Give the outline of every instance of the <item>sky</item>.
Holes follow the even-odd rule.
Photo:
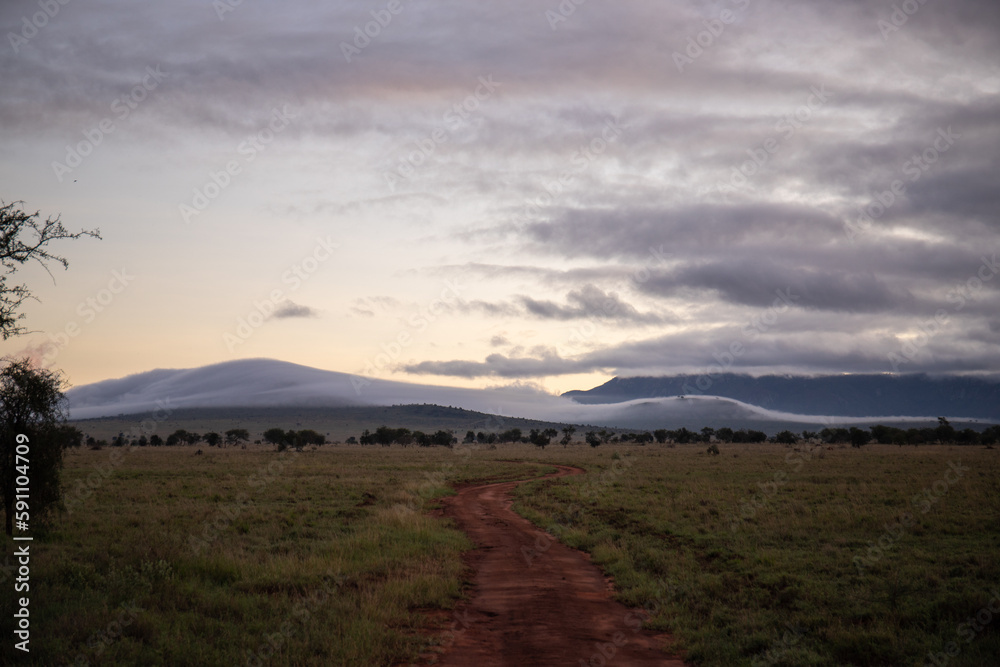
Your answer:
[[[266,357],[375,378],[468,387],[526,385],[552,392],[589,388],[617,375],[749,373],[1000,373],[1000,5],[995,0],[606,2],[596,0],[315,2],[60,0],[11,0],[0,7],[0,200],[102,235],[53,245],[70,268],[29,266],[16,274],[39,298],[23,307],[30,333],[2,343],[0,354],[30,354],[77,385],[159,368],[185,368],[242,358]]]

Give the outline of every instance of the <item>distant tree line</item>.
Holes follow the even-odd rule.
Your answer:
[[[358,444],[365,445],[374,445],[389,446],[393,444],[398,444],[404,447],[414,444],[422,447],[437,446],[443,446],[450,447],[457,441],[450,431],[439,430],[432,434],[428,434],[418,430],[412,431],[406,428],[393,428],[382,425],[373,433],[366,428],[357,440]]]
[[[873,442],[881,444],[914,445],[938,443],[953,443],[967,445],[983,444],[989,446],[1000,443],[1000,425],[990,426],[981,433],[969,428],[958,431],[944,418],[939,418],[937,427],[903,429],[881,425],[864,429],[857,427],[828,427],[816,432],[805,430],[800,433],[785,430],[772,437],[760,430],[705,427],[696,432],[683,427],[675,430],[663,429],[621,432],[609,429],[591,430],[584,434],[584,442],[593,447],[609,443],[663,444],[732,443],[763,443],[794,444],[800,441],[814,441],[824,444],[849,444],[858,448]],[[438,431],[432,434],[380,425],[373,433],[366,429],[359,438],[348,437],[347,444],[383,445],[453,446],[459,440],[449,431]],[[525,433],[518,427],[499,432],[467,431],[462,443],[467,444],[493,444],[516,443],[534,444],[542,448],[548,446],[561,432],[554,428],[532,429]],[[573,425],[561,428],[562,438],[558,441],[565,446],[572,442],[576,429]]]
[[[980,432],[970,428],[957,430],[944,418],[939,418],[937,427],[903,429],[878,424],[865,429],[857,427],[828,427],[816,432],[806,430],[801,432],[783,431],[770,438],[760,430],[705,427],[696,432],[687,428],[621,432],[609,429],[591,430],[584,433],[583,442],[593,447],[609,443],[661,444],[734,443],[764,443],[793,444],[803,440],[829,444],[849,444],[855,447],[861,447],[870,443],[904,445],[922,445],[940,443],[993,446],[1000,443],[1000,425],[992,425]],[[92,449],[100,449],[105,446],[164,446],[193,445],[203,442],[211,447],[246,446],[251,436],[247,429],[231,429],[222,434],[212,432],[201,434],[179,428],[165,438],[155,434],[130,439],[122,433],[108,441],[86,436],[76,426],[60,425],[51,432],[63,449],[85,444]],[[347,444],[451,447],[459,442],[453,431],[441,430],[431,433],[382,425],[372,432],[367,429],[358,437],[347,438]],[[525,443],[544,448],[560,435],[560,430],[551,427],[524,432],[518,427],[499,432],[467,431],[462,441],[466,444],[486,444]],[[280,451],[290,448],[301,449],[305,446],[328,444],[325,436],[313,430],[289,430],[270,428],[263,433],[263,442],[273,445]],[[566,426],[561,429],[562,436],[558,442],[565,446],[572,442],[576,427]]]
[[[271,428],[263,432],[263,438],[264,442],[275,445],[278,451],[284,451],[290,448],[300,450],[307,445],[322,445],[327,444],[325,436],[313,430],[309,429],[297,431],[291,430],[286,431],[280,428]]]

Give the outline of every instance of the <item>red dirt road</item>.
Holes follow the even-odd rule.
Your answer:
[[[474,572],[471,600],[458,608],[449,647],[441,657],[439,665],[481,667],[507,665],[639,666],[644,665],[683,667],[683,661],[669,658],[662,650],[666,637],[640,630],[640,614],[612,600],[610,584],[586,554],[559,543],[544,533],[511,510],[511,491],[520,481],[463,487],[457,495],[444,500],[445,515],[453,518],[478,546],[467,559]],[[558,465],[559,471],[545,478],[583,473],[579,468]]]

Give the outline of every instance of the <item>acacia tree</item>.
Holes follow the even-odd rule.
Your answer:
[[[238,428],[225,431],[225,444],[230,445],[238,445],[250,441],[250,435],[247,429]]]
[[[72,233],[65,228],[59,217],[41,220],[37,211],[29,214],[23,210],[23,202],[4,203],[0,201],[0,291],[0,335],[4,340],[27,332],[19,323],[25,315],[19,310],[24,301],[35,297],[26,284],[8,284],[7,280],[19,267],[33,260],[41,264],[47,271],[50,263],[60,264],[64,269],[68,267],[68,260],[51,252],[48,246],[53,241],[64,239],[75,239],[85,236],[100,238],[99,230],[88,230]]]
[[[57,426],[66,419],[63,407],[63,379],[59,373],[35,367],[29,359],[16,360],[7,358],[0,372],[0,484],[3,494],[6,534],[12,534],[15,493],[17,435],[28,437],[30,492],[30,515],[37,521],[50,509],[57,506],[60,498],[59,474],[61,470],[63,445],[66,433]],[[21,266],[36,260],[48,273],[51,262],[68,268],[68,260],[50,251],[50,243],[62,239],[75,239],[84,236],[100,238],[98,230],[70,233],[58,217],[41,220],[38,212],[28,213],[23,210],[23,202],[4,203],[0,200],[0,336],[3,340],[28,332],[19,322],[25,317],[19,310],[25,301],[35,297],[26,284],[10,283],[9,279]]]
[[[62,443],[57,436],[59,423],[65,421],[63,388],[63,380],[60,373],[34,367],[29,359],[11,360],[0,372],[0,409],[4,418],[0,421],[0,440],[3,444],[0,460],[0,481],[2,485],[6,535],[12,535],[18,466],[28,465],[30,516],[36,521],[57,505],[61,497],[59,475],[62,465]],[[19,434],[22,443],[27,445],[27,455],[19,462],[16,455]]]

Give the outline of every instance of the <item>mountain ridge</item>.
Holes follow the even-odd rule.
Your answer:
[[[867,417],[875,415],[892,415],[910,417],[925,417],[933,415],[1000,421],[1000,377],[865,374],[818,376],[789,376],[771,375],[755,377],[727,372],[714,377],[686,375],[617,377],[595,388],[565,392],[561,395],[584,405],[612,404],[644,398],[658,398],[707,394],[731,399],[769,410],[805,415],[840,415],[848,417]]]

